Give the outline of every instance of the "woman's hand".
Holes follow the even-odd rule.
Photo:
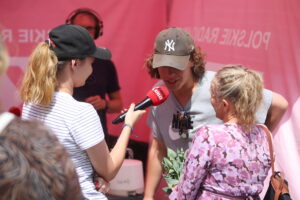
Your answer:
[[[131,126],[132,128],[135,124],[141,117],[146,111],[144,110],[138,110],[134,111],[135,104],[132,103],[126,114],[125,120],[125,124],[127,124]]]
[[[96,173],[93,178],[94,184],[97,191],[102,193],[105,194],[110,190],[110,183],[105,180],[98,175]]]

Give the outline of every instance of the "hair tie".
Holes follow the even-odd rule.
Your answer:
[[[49,47],[51,47],[50,39],[46,39],[48,40],[43,41],[48,44]]]
[[[44,41],[49,45],[47,46],[54,48],[52,47],[56,47],[56,46],[53,41],[49,38],[46,40]]]

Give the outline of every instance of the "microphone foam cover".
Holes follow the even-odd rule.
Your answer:
[[[154,106],[160,105],[162,103],[168,98],[169,94],[169,92],[167,88],[162,86],[157,87],[153,88],[147,93],[147,98],[148,96],[151,100]]]

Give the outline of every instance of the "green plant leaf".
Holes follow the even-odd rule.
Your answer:
[[[171,194],[167,192],[171,192],[173,187],[179,183],[180,178],[182,175],[182,171],[184,164],[186,153],[182,148],[178,150],[176,152],[171,149],[168,148],[167,153],[167,157],[164,158],[162,162],[163,168],[165,171],[163,175],[164,179],[165,179],[168,186],[168,187],[162,189],[168,194]]]
[[[165,191],[168,195],[171,194],[172,191],[173,190],[167,187],[166,187],[162,189],[164,190],[162,191]]]
[[[172,159],[170,158],[176,158],[177,157],[177,153],[171,149],[169,147],[167,151],[168,158]]]

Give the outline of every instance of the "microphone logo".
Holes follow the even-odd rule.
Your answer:
[[[136,105],[134,110],[139,110],[144,109],[150,106],[157,106],[161,104],[168,98],[169,94],[168,88],[161,86],[158,87],[153,88],[147,93],[147,97],[142,101]],[[120,122],[124,121],[126,113],[126,112],[120,115],[114,120],[111,122],[114,124],[120,123]]]
[[[169,92],[167,88],[162,86],[158,86],[158,87],[153,88],[147,93],[147,97],[149,97],[151,99],[152,103],[152,105],[156,106],[162,103],[168,98]]]
[[[158,87],[154,88],[153,89],[154,94],[155,93],[159,100],[162,100],[163,99],[162,92],[163,91],[157,91],[161,89]]]

